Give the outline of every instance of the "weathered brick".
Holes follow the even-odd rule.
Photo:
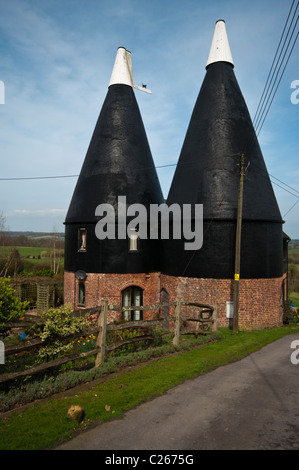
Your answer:
[[[177,277],[157,273],[127,274],[98,274],[92,273],[88,274],[85,282],[86,290],[86,299],[85,308],[97,306],[102,299],[108,300],[109,304],[122,305],[122,291],[132,285],[140,287],[143,291],[143,305],[155,304],[161,301],[161,292],[164,288],[168,293],[170,302],[174,301],[179,297],[185,301],[195,301],[208,304],[217,307],[218,319],[218,327],[230,327],[230,320],[226,318],[226,301],[234,301],[234,281],[229,279],[204,279]],[[282,324],[282,310],[283,278],[276,278],[272,279],[240,279],[239,324],[240,329],[247,330],[278,326]],[[78,281],[73,273],[65,272],[64,283],[64,291],[65,303],[70,303],[73,308],[78,308],[77,302],[78,294]],[[152,319],[157,315],[157,311],[150,310],[143,313],[143,319]],[[109,322],[121,319],[121,313],[109,311]],[[192,316],[191,308],[187,307],[182,310],[182,315]],[[170,314],[174,314],[174,307],[170,307]]]

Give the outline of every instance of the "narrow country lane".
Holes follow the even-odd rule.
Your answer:
[[[84,432],[72,440],[56,448],[59,449],[82,450],[86,449],[109,450],[181,450],[262,449],[267,450],[282,449],[299,450],[299,365],[291,363],[291,354],[299,356],[291,346],[292,341],[299,340],[299,334],[294,334],[283,338],[239,361],[193,379],[173,388],[162,396],[144,404],[126,413],[123,419],[111,421]]]

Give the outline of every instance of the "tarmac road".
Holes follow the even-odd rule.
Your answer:
[[[82,450],[238,450],[299,450],[299,364],[291,363],[291,354],[299,360],[299,349],[291,349],[291,342],[299,339],[299,334],[295,334],[283,338],[235,363],[221,367],[211,372],[197,377],[173,388],[162,396],[145,403],[125,414],[124,418],[101,424],[94,428],[86,431],[55,449]]]

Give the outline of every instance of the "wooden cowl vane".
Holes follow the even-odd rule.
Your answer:
[[[95,227],[100,217],[95,215],[96,207],[101,204],[111,204],[117,213],[118,196],[125,196],[127,205],[138,203],[147,207],[151,204],[160,204],[164,201],[142,119],[135,96],[130,52],[119,47],[107,94],[92,136],[90,143],[73,195],[65,221],[66,229],[66,248],[65,271],[75,272],[79,269],[86,272],[105,273],[147,272],[157,270],[158,256],[157,241],[140,240],[140,249],[133,254],[128,252],[128,240],[99,240],[95,233]],[[80,228],[82,233],[86,229],[86,250],[80,250]]]
[[[206,74],[193,111],[167,200],[167,204],[203,204],[204,223],[202,248],[196,253],[184,251],[180,242],[175,240],[171,241],[168,249],[164,254],[164,263],[163,270],[169,274],[208,278],[234,278],[235,239],[240,171],[240,156],[244,151],[246,172],[244,183],[243,216],[241,262],[241,278],[269,278],[282,276],[282,219],[247,107],[234,74],[234,66],[223,20],[216,22],[216,27],[206,68]]]

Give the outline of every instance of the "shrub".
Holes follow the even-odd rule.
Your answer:
[[[16,296],[15,290],[13,288],[10,283],[10,278],[0,278],[0,330],[5,328],[6,323],[11,321],[15,321],[22,317],[28,304],[28,302],[21,302]]]
[[[46,262],[38,262],[34,267],[34,274],[38,276],[53,276],[53,271],[51,268],[50,264]]]
[[[46,319],[41,337],[42,340],[50,344],[47,344],[39,350],[39,357],[44,358],[57,357],[72,350],[74,346],[74,336],[77,336],[88,324],[87,320],[83,317],[77,317],[73,316],[73,312],[71,309],[70,305],[65,305],[55,309],[50,309],[45,313],[43,315]]]

